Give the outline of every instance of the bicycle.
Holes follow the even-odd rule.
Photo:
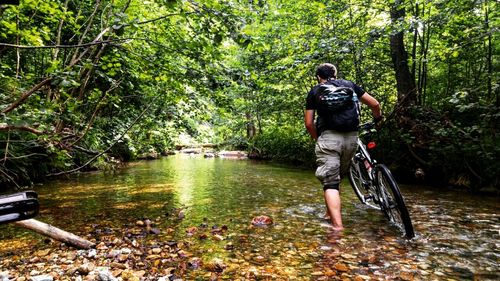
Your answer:
[[[29,191],[20,192],[13,194],[4,195],[0,195],[0,224],[12,222],[29,219],[34,217],[38,214],[39,210],[39,206],[38,195],[35,191],[27,190]]]
[[[404,233],[406,237],[410,239],[415,236],[413,226],[404,199],[396,182],[390,170],[386,165],[379,163],[370,155],[369,151],[376,147],[376,143],[373,140],[372,136],[376,131],[374,122],[370,122],[360,125],[360,136],[358,139],[358,148],[351,162],[349,170],[349,180],[354,191],[357,196],[362,203],[372,208],[382,211],[389,220]],[[362,139],[368,139],[366,146]]]

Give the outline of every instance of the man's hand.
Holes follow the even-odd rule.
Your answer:
[[[316,110],[305,110],[304,113],[304,120],[305,126],[308,132],[312,138],[313,139],[316,141],[318,137],[314,121],[315,111]]]
[[[375,127],[377,131],[381,129],[381,125],[382,125],[384,119],[382,115],[379,116],[374,118],[375,126]]]

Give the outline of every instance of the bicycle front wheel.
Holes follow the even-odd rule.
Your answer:
[[[355,157],[353,157],[350,164],[349,173],[349,180],[352,187],[359,200],[364,204],[372,208],[380,210],[379,204],[376,201],[376,194],[372,194],[370,191],[370,186],[372,183],[368,176],[368,173],[364,165],[364,163]]]
[[[409,213],[399,188],[389,169],[384,164],[380,164],[375,167],[376,171],[376,181],[379,194],[379,203],[382,210],[391,222],[395,224],[400,230],[404,232],[407,238],[414,238],[414,231]]]

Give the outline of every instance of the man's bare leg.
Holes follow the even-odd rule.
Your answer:
[[[342,220],[341,215],[341,203],[339,191],[335,189],[327,189],[324,193],[325,202],[327,207],[327,210],[331,220],[333,229],[336,230],[342,230],[343,228]]]

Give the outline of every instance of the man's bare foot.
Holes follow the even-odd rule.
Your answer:
[[[336,231],[340,231],[344,230],[344,227],[342,226],[332,226],[332,228],[331,226],[332,230]]]
[[[342,231],[337,231],[333,230],[328,233],[327,234],[327,241],[333,245],[335,245],[337,244],[339,240],[341,240],[344,234],[344,232]],[[336,252],[341,252],[341,251],[338,247],[334,247]]]
[[[321,223],[320,226],[332,229],[334,231],[338,232],[344,230],[344,227],[342,226],[334,226],[330,223]]]

